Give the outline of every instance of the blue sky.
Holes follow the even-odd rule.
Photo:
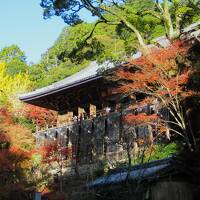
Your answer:
[[[17,44],[26,54],[28,62],[33,62],[35,63],[39,61],[41,54],[45,52],[48,48],[52,46],[52,45],[66,25],[61,18],[56,17],[46,20],[43,19],[42,14],[42,9],[39,4],[40,4],[40,0],[0,0],[0,49],[6,46],[13,44]],[[82,13],[85,19],[92,18],[86,13]]]

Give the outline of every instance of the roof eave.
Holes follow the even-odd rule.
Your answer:
[[[37,91],[32,92],[32,94],[19,96],[19,99],[24,102],[27,102],[44,97],[50,95],[66,90],[71,89],[74,87],[76,87],[83,84],[97,80],[102,78],[102,75],[99,75],[92,77],[76,82],[75,82],[71,84],[64,85],[56,88],[52,88],[44,91],[38,91],[38,94]]]

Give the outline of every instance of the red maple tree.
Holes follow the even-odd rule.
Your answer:
[[[155,100],[159,106],[158,112],[160,108],[165,108],[171,117],[169,118],[164,117],[160,112],[148,114],[140,113],[136,115],[130,114],[126,116],[126,121],[135,125],[138,124],[150,124],[155,123],[156,118],[158,118],[160,129],[165,129],[167,130],[182,136],[190,147],[191,146],[188,134],[187,125],[187,121],[184,109],[183,102],[186,97],[196,94],[187,88],[189,79],[192,73],[190,63],[185,61],[187,53],[190,47],[182,42],[180,41],[175,41],[171,46],[165,49],[155,50],[150,54],[131,61],[119,68],[113,80],[122,80],[124,84],[120,85],[114,92],[133,95],[142,94],[144,98],[140,99],[140,103],[136,101],[134,107],[149,104],[155,104]]]
[[[57,115],[56,112],[47,109],[32,105],[26,105],[25,108],[25,116],[29,119],[33,121],[37,126],[42,127],[56,124],[57,119]]]
[[[60,185],[60,192],[62,192],[63,186],[63,169],[67,164],[67,160],[73,159],[72,158],[73,153],[73,149],[70,145],[70,147],[68,147],[63,144],[58,140],[56,140],[50,142],[39,149],[38,152],[40,152],[42,156],[42,162],[45,164],[49,165],[50,168],[55,171],[56,168],[56,173],[55,173],[58,177]]]

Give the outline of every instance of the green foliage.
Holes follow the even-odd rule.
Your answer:
[[[42,87],[73,74],[86,66],[91,61],[96,60],[99,62],[103,62],[107,60],[116,61],[123,61],[128,59],[138,47],[137,39],[133,32],[123,24],[114,24],[111,26],[105,23],[99,23],[94,30],[95,23],[87,24],[89,23],[79,23],[79,24],[64,28],[62,32],[54,44],[42,57],[40,64],[30,68],[29,72],[32,78],[31,80],[35,82],[37,87]],[[123,12],[117,9],[113,10],[120,15],[123,15],[140,30],[144,32],[142,34],[148,43],[150,40],[149,36],[154,32],[154,27],[157,32],[155,35],[159,35],[160,36],[163,31],[157,27],[160,21],[149,15],[142,16],[142,11],[154,6],[153,2],[149,0],[144,1],[140,0],[127,3],[123,9],[127,10]],[[111,14],[105,13],[104,15],[108,20],[115,21],[116,17]],[[91,32],[93,37],[89,37]],[[73,69],[77,68],[77,70]]]
[[[13,60],[13,59],[17,59],[21,61],[24,61],[24,63],[26,59],[25,54],[17,45],[12,45],[8,47],[4,47],[0,52],[0,57],[1,61],[4,60],[2,61],[9,62]]]
[[[182,15],[182,17],[181,26],[184,27],[190,25],[190,24],[198,21],[199,19],[200,21],[200,2],[196,0],[181,0],[183,1],[178,0],[178,2],[173,5],[171,9],[172,15],[174,18],[174,14]]]
[[[6,65],[6,73],[13,76],[20,73],[25,73],[28,69],[28,65],[26,63],[26,57],[24,52],[16,45],[10,45],[12,46],[4,47],[0,52],[0,61],[5,63]]]
[[[177,153],[178,147],[177,143],[173,142],[166,145],[167,144],[160,144],[156,145],[150,155],[147,155],[144,160],[146,161],[150,161],[157,160],[169,157],[170,156],[175,155]]]
[[[146,151],[142,152],[141,155],[137,155],[135,158],[136,154],[132,155],[131,165],[135,165],[148,162],[165,158],[172,156],[177,154],[179,149],[179,145],[175,142],[171,142],[173,143],[165,144],[164,143],[153,145],[155,146],[146,149]],[[128,159],[126,154],[124,158],[125,161],[116,163],[116,168],[126,168],[128,165]],[[103,165],[99,167],[97,171],[97,175],[99,173],[101,177],[106,171],[106,164],[104,167]],[[101,173],[102,171],[102,175]]]
[[[43,65],[39,63],[40,64],[38,64],[31,66],[30,67],[28,73],[31,81],[32,81],[34,89],[35,88],[37,88],[45,86],[46,85],[42,82],[46,82],[42,80],[46,79],[45,78],[48,71],[47,70],[44,65]]]
[[[27,90],[31,88],[31,80],[30,82],[29,77],[26,73],[22,74],[17,74],[14,76],[8,75],[6,70],[7,68],[5,64],[0,63],[0,81],[1,79],[0,86],[0,104],[2,105],[6,105],[6,104],[10,105],[10,109],[14,111],[15,110],[19,109],[21,105],[21,103],[18,98],[17,95],[20,93],[26,92]]]
[[[108,170],[107,162],[104,160],[100,162],[93,172],[93,176],[97,178],[97,177],[101,177],[101,176],[105,175],[105,174]]]
[[[199,17],[200,8],[199,1],[195,0],[176,0],[172,1],[166,0],[161,1],[149,0],[106,1],[108,0],[100,1],[83,1],[75,0],[71,1],[63,0],[58,1],[48,0],[42,0],[40,5],[44,8],[44,17],[48,18],[54,15],[61,16],[66,23],[73,26],[66,31],[65,31],[67,36],[70,42],[65,39],[65,50],[60,54],[60,58],[64,58],[68,57],[73,60],[81,62],[85,59],[90,60],[94,59],[102,61],[106,59],[111,60],[121,59],[133,53],[136,49],[140,48],[144,53],[148,51],[147,44],[154,38],[165,34],[172,40],[180,36],[180,32],[181,28],[198,19]],[[95,36],[88,41],[88,34],[95,35],[94,29],[88,24],[81,23],[79,12],[84,8],[94,16],[98,18],[97,22],[95,24],[97,30],[100,25],[96,24],[104,23],[105,25],[103,31],[105,30],[105,26],[109,27],[118,27],[118,33],[116,38],[117,40],[120,35],[123,42],[119,43],[115,41],[115,45],[112,45],[112,36],[116,33],[112,31],[112,34],[108,31],[106,37],[102,40]],[[116,50],[119,44],[122,50],[120,53],[112,50],[109,48],[115,46]],[[63,45],[57,45],[54,49],[55,54],[58,50]],[[105,42],[107,39],[108,37],[111,45],[108,48]],[[52,56],[53,62],[55,64],[55,56]],[[72,41],[69,39],[72,35]],[[80,30],[77,33],[76,30]],[[61,37],[62,40],[65,37]]]
[[[91,61],[96,60],[100,62],[103,62],[107,60],[117,61],[122,60],[126,57],[127,53],[126,52],[124,40],[119,37],[116,31],[116,26],[108,26],[104,24],[99,24],[95,30],[92,38],[90,38],[86,44],[82,46],[84,39],[93,28],[94,24],[89,24],[83,23],[74,26],[65,28],[60,35],[52,47],[43,55],[41,60],[39,64],[31,66],[29,69],[30,80],[34,83],[35,88],[46,86],[54,82],[58,81],[75,73],[79,71],[88,65]]]
[[[158,26],[155,26],[154,30],[152,31],[151,38],[149,39],[154,39],[161,36],[165,35],[165,31],[164,27],[160,24],[156,25]]]
[[[24,73],[28,71],[28,66],[25,62],[15,59],[11,60],[10,62],[6,63],[6,68],[7,68],[6,70],[7,74],[11,75],[12,76],[16,75],[20,73]]]
[[[19,124],[27,128],[33,132],[35,131],[35,125],[32,121],[28,119],[23,116],[18,116],[14,115],[16,116],[12,116],[12,119],[14,123]]]
[[[39,88],[42,87],[47,86],[55,82],[63,79],[79,71],[88,65],[88,62],[86,62],[81,65],[76,65],[70,62],[64,62],[57,66],[58,67],[53,67],[47,70],[44,70],[43,66],[41,64],[30,67],[29,76],[30,74],[30,79],[33,83],[35,88]]]
[[[48,69],[49,68],[55,67],[63,63],[67,62],[67,64],[70,64],[69,61],[81,64],[85,62],[85,61],[100,60],[100,61],[111,60],[114,58],[118,58],[119,59],[125,54],[123,42],[118,35],[115,30],[117,26],[108,26],[105,24],[99,24],[96,28],[93,34],[93,37],[89,39],[87,43],[83,44],[85,39],[93,29],[94,24],[82,23],[71,27],[68,27],[64,29],[55,43],[42,57],[41,63],[46,65]]]
[[[132,165],[144,163],[148,162],[165,158],[169,157],[173,155],[176,155],[179,149],[179,147],[178,143],[174,142],[167,144],[163,143],[157,144],[151,147],[146,149],[142,154],[137,157],[132,159]],[[123,167],[127,166],[127,162],[123,163],[122,163],[118,166]]]

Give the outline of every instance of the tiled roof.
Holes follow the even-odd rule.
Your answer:
[[[158,178],[159,176],[159,172],[160,172],[169,168],[170,168],[173,157],[168,157],[170,158],[167,158],[138,165],[134,166],[131,167],[130,172],[130,177],[128,177],[132,180],[139,180],[137,179],[143,180],[147,178]],[[122,168],[116,173],[110,173],[109,175],[101,177],[91,182],[87,185],[90,188],[97,187],[105,185],[116,184],[122,182],[123,182],[127,179],[128,169],[126,168]]]
[[[91,81],[92,80],[97,79],[102,77],[102,72],[110,68],[114,68],[114,64],[112,63],[106,62],[100,65],[95,62],[91,62],[91,64],[87,67],[77,73],[62,80],[54,83],[50,85],[25,94],[23,94],[19,96],[20,100],[30,100],[35,98],[36,97],[40,97],[60,91],[64,90],[62,89],[67,89],[80,84]]]

